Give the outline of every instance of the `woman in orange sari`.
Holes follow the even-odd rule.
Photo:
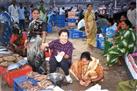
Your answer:
[[[89,52],[83,52],[81,55],[80,59],[79,61],[75,61],[72,65],[70,71],[74,76],[78,81],[79,79],[80,84],[84,86],[87,86],[91,83],[99,81],[102,79],[103,79],[104,75],[103,68],[99,63],[99,60],[95,58],[92,57],[91,59],[90,54]]]

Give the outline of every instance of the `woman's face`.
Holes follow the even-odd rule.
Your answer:
[[[80,59],[83,61],[85,65],[89,63],[89,61],[85,58]]]
[[[92,11],[92,5],[89,5],[87,8],[88,11]]]
[[[121,23],[121,29],[128,29],[128,25],[123,21]]]
[[[60,36],[59,37],[61,43],[63,44],[67,43],[68,39],[68,34],[66,32],[62,32]]]
[[[37,19],[39,19],[40,14],[38,10],[34,10],[32,13],[32,16],[34,20]]]

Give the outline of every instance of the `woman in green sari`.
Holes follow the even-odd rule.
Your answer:
[[[125,20],[121,22],[121,30],[117,33],[116,38],[114,45],[114,46],[111,47],[108,51],[106,55],[107,57],[107,64],[108,66],[112,66],[114,64],[118,62],[118,58],[125,55],[126,54],[130,53],[134,51],[134,49],[136,42],[135,44],[136,39],[136,35],[134,30],[131,28],[131,23],[127,20]]]

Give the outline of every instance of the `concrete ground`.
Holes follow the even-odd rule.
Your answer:
[[[110,68],[109,68],[105,66],[106,59],[107,58],[103,57],[102,52],[103,54],[102,50],[96,48],[96,49],[92,51],[92,56],[96,57],[96,58],[100,59],[100,63],[104,66],[105,70],[105,72],[104,81],[99,83],[102,87],[104,89],[108,89],[110,91],[116,91],[116,87],[117,87],[119,81],[121,81],[129,79],[128,75],[126,71],[126,67],[124,66],[120,66],[116,65]],[[80,56],[80,55],[83,51],[87,51],[87,48],[85,39],[70,39],[70,40],[74,45],[74,49],[75,47],[73,54],[73,61],[78,60]],[[75,78],[74,80],[74,77],[72,77],[73,79],[73,84],[66,84],[68,85],[63,84],[62,87],[65,91],[83,91],[87,89],[87,88],[91,86],[91,85],[87,87],[84,87],[80,85],[78,81],[77,82]],[[58,34],[57,36],[57,32],[51,32],[53,33],[49,33],[47,37],[47,42],[57,38]],[[13,91],[13,88],[9,88],[7,85],[2,83],[1,88],[2,86],[2,90],[0,88],[0,91],[9,91]],[[54,29],[57,31],[59,30]],[[0,83],[2,82],[1,80]]]

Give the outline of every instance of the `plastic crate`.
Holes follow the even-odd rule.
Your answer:
[[[69,18],[68,17],[67,22],[72,23],[76,23],[77,19],[73,18]]]
[[[65,22],[65,26],[68,26],[68,22]]]
[[[106,30],[107,26],[102,27],[100,28],[102,33],[105,34],[106,34]]]
[[[0,75],[4,74],[6,72],[6,68],[5,68],[1,66],[0,67]]]
[[[47,32],[50,33],[52,32],[52,26],[53,25],[49,24],[47,26]]]
[[[68,17],[71,16],[76,16],[76,12],[72,11],[71,11],[69,12],[68,13]]]
[[[78,38],[82,38],[86,36],[85,32],[80,31],[75,29],[71,29],[70,31],[69,29],[69,38],[75,39]]]
[[[55,19],[58,20],[65,20],[65,15],[57,15]]]
[[[65,23],[65,20],[56,20],[57,25],[59,23]]]
[[[21,87],[21,83],[28,80],[32,82],[33,85],[36,85],[38,81],[34,80],[33,78],[29,78],[29,80],[27,76],[22,76],[20,77],[19,77],[15,79],[14,80],[14,91],[25,91],[27,90]]]
[[[57,23],[57,26],[60,27],[65,27],[65,22],[63,23]]]
[[[32,67],[28,66],[30,65],[26,65],[21,68],[16,70],[10,71],[4,74],[3,77],[5,81],[6,83],[7,81],[7,83],[11,88],[13,85],[13,81],[14,79],[19,77],[22,76],[23,76],[32,71]]]
[[[3,29],[2,31],[1,29],[2,33],[0,36],[0,42],[5,45],[9,45],[7,44],[9,43],[12,32],[12,30],[8,23],[9,22],[5,22],[4,24],[3,22]]]
[[[105,38],[102,36],[104,35],[100,36],[100,34],[97,34],[96,37],[96,47],[100,49],[104,49],[105,47]]]

